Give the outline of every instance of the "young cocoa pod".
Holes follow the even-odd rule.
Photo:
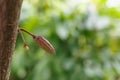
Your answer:
[[[51,54],[55,54],[55,50],[51,43],[46,39],[42,36],[34,36],[33,38],[38,45],[46,51],[50,53]]]

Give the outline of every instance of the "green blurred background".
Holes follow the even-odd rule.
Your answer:
[[[26,51],[23,46],[23,42],[19,33],[18,37],[15,50],[12,62],[11,73],[11,80],[120,80],[120,25],[120,0],[24,0],[23,2],[20,20],[20,24],[19,22],[20,27],[24,28],[33,33],[37,35],[41,35],[48,39],[53,45],[54,46],[56,51],[56,55],[51,55],[39,47],[34,41],[31,36],[30,36],[25,33],[24,34],[26,40],[30,47],[30,51]]]

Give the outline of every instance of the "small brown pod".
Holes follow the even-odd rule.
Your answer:
[[[26,51],[29,51],[29,46],[26,44],[24,44],[24,49],[25,47]]]
[[[34,36],[33,38],[38,45],[46,51],[50,53],[51,54],[55,54],[55,50],[51,43],[46,39],[42,36]]]

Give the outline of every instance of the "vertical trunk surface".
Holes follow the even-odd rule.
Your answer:
[[[14,49],[16,39],[17,35],[17,27],[19,18],[20,12],[22,1],[23,0],[0,0],[0,80],[9,80],[10,66],[11,62]]]

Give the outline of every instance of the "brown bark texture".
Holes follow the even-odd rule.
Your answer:
[[[10,72],[10,66],[12,59],[12,57],[13,53],[16,40],[17,34],[17,28],[20,12],[21,8],[22,0],[0,0],[0,80],[9,80]]]

